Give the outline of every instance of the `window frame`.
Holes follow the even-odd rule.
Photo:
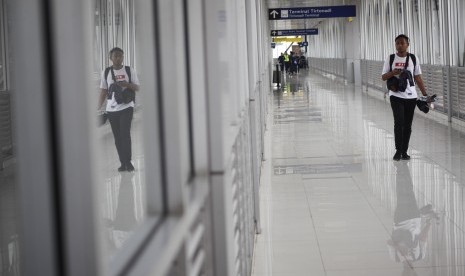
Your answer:
[[[1,17],[0,22],[0,61],[1,59],[0,68],[1,73],[3,76],[3,84],[4,85],[0,86],[0,91],[4,92],[9,90],[9,76],[8,65],[9,61],[8,38],[7,9],[6,4],[4,0],[0,0],[0,13]]]

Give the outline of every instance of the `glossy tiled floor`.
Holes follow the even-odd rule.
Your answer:
[[[120,165],[111,130],[109,123],[99,128],[100,143],[99,154],[103,157],[102,161],[99,165],[99,169],[103,174],[104,179],[99,191],[98,201],[100,205],[104,228],[102,229],[105,242],[105,255],[109,258],[113,257],[126,243],[129,240],[137,226],[143,222],[146,218],[145,209],[146,204],[145,199],[146,187],[145,178],[144,145],[142,137],[141,122],[141,116],[142,110],[136,110],[133,118],[131,130],[132,146],[132,162],[135,168],[135,172],[118,172],[117,169]]]
[[[18,189],[16,185],[16,177],[14,169],[10,166],[0,171],[0,276],[6,275],[10,276],[10,275],[14,276],[19,275],[19,256],[18,221],[18,206],[17,197]]]
[[[256,237],[253,276],[345,276],[400,275],[465,276],[465,133],[420,115],[415,115],[410,149],[411,161],[392,161],[394,150],[392,113],[388,101],[369,96],[365,90],[305,71],[289,79],[283,90],[274,91],[273,116],[270,143],[261,192],[261,213],[262,233]]]

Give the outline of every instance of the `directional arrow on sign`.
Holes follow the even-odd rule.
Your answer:
[[[271,32],[272,36],[275,36],[277,32],[278,31],[273,31]]]
[[[275,10],[274,10],[269,14],[272,16],[274,17],[272,18],[276,18],[276,15],[280,14]]]

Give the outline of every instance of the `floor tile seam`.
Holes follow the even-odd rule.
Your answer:
[[[431,268],[448,267],[465,267],[465,263],[464,265],[432,265],[426,266],[428,265],[423,265],[415,264],[415,266],[411,268],[414,268],[412,269],[419,268]]]
[[[268,207],[264,209],[267,215],[266,222],[266,226],[262,231],[262,235],[268,235],[264,237],[264,250],[262,251],[264,255],[265,263],[265,268],[264,268],[266,272],[271,272],[271,276],[272,274],[272,254],[273,250],[272,241],[272,230],[270,218],[270,211],[269,204],[265,203],[265,205]],[[267,234],[263,233],[263,230],[267,231]],[[264,224],[262,227],[265,226]]]
[[[454,225],[463,233],[465,233],[465,229],[464,229],[460,226],[453,220],[448,216],[447,218],[449,221],[450,222]]]
[[[318,247],[318,251],[320,255],[320,257],[321,263],[323,267],[324,275],[327,275],[327,271],[325,263],[323,257],[320,242],[318,237],[318,233],[316,227],[315,222],[313,218],[313,214],[311,209],[309,200],[308,195],[306,192],[307,203],[307,207],[310,214],[311,219],[314,232],[314,236]],[[303,183],[302,184],[303,186]]]
[[[394,268],[336,268],[328,269],[328,272],[332,272],[349,271],[385,271],[389,271],[391,270],[396,271],[403,268],[399,267],[396,267]]]
[[[384,255],[386,254],[386,251],[384,250],[378,249],[380,250],[374,250],[358,251],[354,251],[340,252],[340,251],[336,253],[332,252],[328,253],[325,252],[325,254],[333,256],[338,255],[350,255],[348,254],[354,255],[359,254],[357,255],[364,254],[369,254],[380,253]]]
[[[272,230],[271,223],[272,213],[270,213],[270,203],[273,198],[273,194],[272,181],[273,175],[272,162],[273,158],[272,143],[272,139],[274,130],[272,125],[274,119],[273,109],[269,109],[271,110],[268,115],[267,122],[272,127],[268,127],[266,131],[269,138],[265,139],[266,145],[266,152],[269,156],[263,161],[263,167],[268,166],[269,182],[260,187],[259,195],[264,189],[267,195],[266,198],[260,196],[260,207],[265,207],[260,209],[260,216],[265,212],[265,218],[260,220],[266,224],[261,226],[261,235],[263,235],[264,241],[264,248],[263,252],[265,261],[265,272],[273,274],[272,267],[272,254],[273,250],[272,241]],[[263,168],[261,170],[263,173]]]
[[[389,237],[391,236],[390,229],[387,228],[383,222],[382,218],[379,216],[374,207],[369,200],[366,195],[357,182],[353,177],[351,177],[353,182],[357,187],[366,203],[367,203],[373,213],[377,219],[379,223],[381,223],[382,228],[384,228],[386,232],[386,233]]]

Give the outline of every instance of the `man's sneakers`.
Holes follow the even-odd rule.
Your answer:
[[[126,164],[126,170],[129,172],[131,172],[135,170],[135,169],[131,162],[130,162]]]
[[[405,152],[401,154],[401,159],[404,160],[410,160],[410,156]]]
[[[397,161],[404,160],[410,160],[410,156],[405,152],[401,153],[400,151],[396,151],[395,155],[393,156],[393,160]]]
[[[128,163],[124,164],[123,164],[118,168],[118,172],[128,171],[129,172],[133,172],[135,169],[131,162]]]

